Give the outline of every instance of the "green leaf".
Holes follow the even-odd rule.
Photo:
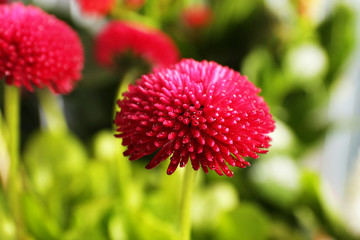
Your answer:
[[[27,196],[23,197],[23,203],[24,215],[26,222],[26,224],[31,234],[37,239],[42,240],[46,240],[57,239],[58,236],[60,236],[61,230],[60,226],[58,224],[57,220],[51,215],[46,207],[40,200],[33,196]]]
[[[96,240],[107,239],[107,230],[106,226],[109,216],[109,215],[113,208],[114,204],[113,200],[110,198],[93,198],[88,201],[78,205],[74,208],[73,216],[70,228],[64,235],[62,239],[70,240],[75,239],[81,239]]]
[[[215,239],[222,240],[231,240],[235,239],[248,240],[264,240],[268,238],[270,231],[270,222],[268,217],[264,211],[257,205],[250,203],[243,203],[237,208],[233,211],[223,215],[218,221],[218,225],[215,231]]]
[[[5,197],[1,188],[0,189],[0,239],[3,240],[15,240],[16,230],[15,224],[14,223],[10,217],[9,219],[9,215],[6,209]]]
[[[236,189],[232,185],[225,181],[218,181],[215,183],[208,187],[203,189],[199,189],[194,193],[194,197],[192,205],[192,219],[194,228],[206,230],[210,227],[217,223],[217,220],[221,214],[234,210],[238,206],[239,202]]]
[[[326,79],[326,83],[330,84],[334,81],[345,65],[347,59],[353,51],[355,44],[355,20],[354,11],[350,7],[343,4],[338,4],[333,11],[328,19],[326,19],[319,29],[320,39],[323,45],[328,53],[329,59],[329,70]]]
[[[208,35],[213,38],[217,38],[221,37],[223,33],[227,30],[227,28],[231,26],[235,23],[239,23],[251,14],[256,8],[259,5],[260,1],[256,0],[251,1],[243,0],[235,0],[237,1],[229,0],[224,0],[220,1],[215,1],[213,6],[214,12],[214,21],[209,28]]]
[[[123,216],[122,216],[118,214],[111,217],[108,224],[108,230],[110,238],[110,239],[119,240],[125,240],[129,239],[128,236],[127,232],[126,227]]]
[[[68,193],[76,193],[78,190],[78,185],[82,178],[78,176],[84,169],[87,159],[87,154],[85,149],[81,142],[75,137],[69,133],[59,135],[44,131],[42,131],[37,133],[29,139],[25,147],[24,156],[24,160],[35,188],[40,193],[45,194],[54,191],[64,191]]]

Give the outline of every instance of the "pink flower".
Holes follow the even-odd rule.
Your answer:
[[[95,53],[97,61],[102,65],[106,66],[110,66],[114,64],[114,59],[116,56],[124,54],[129,51],[135,56],[140,57],[151,65],[157,67],[161,67],[176,63],[179,59],[179,53],[177,48],[171,38],[161,31],[137,23],[122,21],[112,21],[105,27],[101,33],[97,36],[95,46]]]
[[[116,0],[77,0],[81,9],[84,13],[100,15],[105,15],[109,13],[111,9],[115,6],[116,2]]]
[[[56,93],[69,93],[73,88],[73,84],[81,78],[81,71],[83,67],[83,51],[81,43],[77,35],[68,25],[54,17],[33,6],[25,6],[19,3],[0,6],[0,78],[4,77],[7,84],[14,85],[18,87],[23,86],[33,92],[33,86],[40,88],[47,87]]]
[[[191,26],[189,27],[199,28],[203,27],[209,24],[211,20],[212,16],[212,11],[210,7],[204,4],[196,4],[198,5],[193,5],[185,8],[182,12],[182,17],[186,25]]]
[[[161,149],[145,168],[151,169],[170,156],[170,162],[167,173],[172,174],[178,166],[184,167],[190,158],[193,169],[197,170],[201,167],[208,174],[208,169],[214,170],[220,175],[233,176],[233,172],[229,170],[228,165],[243,168],[251,164],[242,158],[245,157],[257,158],[259,153],[266,153],[271,139],[268,134],[274,130],[275,124],[266,102],[257,94],[261,91],[237,72],[214,62],[198,62],[191,59],[186,59],[168,68],[159,69],[148,75],[143,75],[136,85],[130,85],[128,92],[124,93],[124,99],[117,101],[121,111],[116,114],[115,121],[117,136],[123,138],[123,145],[128,147],[124,154],[131,160],[135,160]]]

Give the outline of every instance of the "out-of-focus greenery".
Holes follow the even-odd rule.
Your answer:
[[[324,114],[331,90],[346,66],[346,62],[354,47],[354,12],[344,4],[334,4],[325,14],[315,13],[322,10],[321,1],[311,0],[286,1],[238,0],[181,1],[161,0],[146,0],[144,6],[136,10],[127,8],[120,0],[108,19],[127,19],[139,21],[159,28],[171,36],[177,44],[183,57],[212,60],[240,71],[258,86],[277,120],[277,129],[273,136],[273,145],[267,155],[250,162],[254,165],[245,169],[235,169],[235,178],[225,178],[212,173],[207,175],[199,171],[192,205],[193,239],[215,240],[234,239],[251,240],[274,239],[359,239],[347,227],[340,213],[333,208],[324,183],[316,172],[301,167],[299,161],[306,151],[322,141],[330,125]],[[83,78],[72,93],[63,97],[65,112],[70,130],[53,133],[41,126],[36,94],[24,92],[22,96],[21,140],[21,174],[23,185],[21,200],[23,224],[27,230],[29,239],[90,239],[98,240],[105,239],[178,239],[178,223],[182,169],[177,170],[171,177],[166,175],[166,163],[152,170],[143,169],[149,157],[135,162],[129,162],[122,154],[123,149],[119,139],[113,138],[112,121],[116,93],[120,80],[116,73],[99,67],[94,60],[93,50],[94,36],[88,30],[74,22],[69,14],[52,10],[54,14],[71,24],[78,32],[84,42],[86,61]],[[196,2],[208,4],[212,11],[211,23],[201,28],[193,28],[185,24],[181,17],[183,8]],[[14,239],[15,227],[6,203],[4,192],[6,188],[4,183],[0,190],[0,240]],[[0,117],[0,173],[7,166],[6,141],[6,127]]]

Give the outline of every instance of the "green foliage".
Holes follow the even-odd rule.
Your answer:
[[[328,85],[332,84],[344,66],[348,58],[351,54],[355,44],[354,32],[355,24],[355,17],[353,12],[348,6],[344,5],[338,5],[328,18],[324,22],[319,28],[320,41],[327,51],[329,56],[329,70],[325,79],[325,83]]]
[[[270,228],[270,220],[266,213],[257,205],[243,202],[238,208],[233,211],[223,215],[219,220],[219,225],[215,232],[215,239],[224,240],[236,239],[240,238],[244,240],[264,240],[269,238]]]

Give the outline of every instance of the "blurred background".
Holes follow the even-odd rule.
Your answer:
[[[237,239],[252,240],[271,239],[275,240],[302,239],[328,240],[333,239],[360,239],[360,47],[359,43],[360,23],[360,2],[356,0],[184,0],[117,0],[107,13],[98,14],[84,12],[76,0],[35,0],[23,2],[34,4],[64,20],[77,31],[84,45],[86,61],[82,79],[71,94],[56,98],[61,103],[70,131],[54,134],[45,129],[46,122],[36,94],[23,91],[22,96],[21,117],[21,170],[24,189],[22,195],[23,221],[31,239],[177,239],[177,223],[182,170],[177,170],[173,176],[166,175],[166,163],[150,171],[144,168],[150,157],[131,163],[121,153],[123,149],[113,134],[113,111],[121,74],[117,71],[98,66],[94,54],[94,42],[98,33],[110,20],[119,19],[135,21],[163,31],[174,40],[183,58],[212,60],[239,71],[262,90],[261,94],[269,104],[277,126],[272,136],[273,140],[269,153],[251,161],[252,166],[245,169],[234,169],[235,177],[229,178],[212,173],[207,175],[200,170],[197,176],[192,212],[192,239]],[[2,185],[0,195],[0,239],[14,239],[15,226],[4,204],[4,189],[7,161],[5,143],[0,135],[0,173]],[[3,93],[3,82],[0,89]]]

